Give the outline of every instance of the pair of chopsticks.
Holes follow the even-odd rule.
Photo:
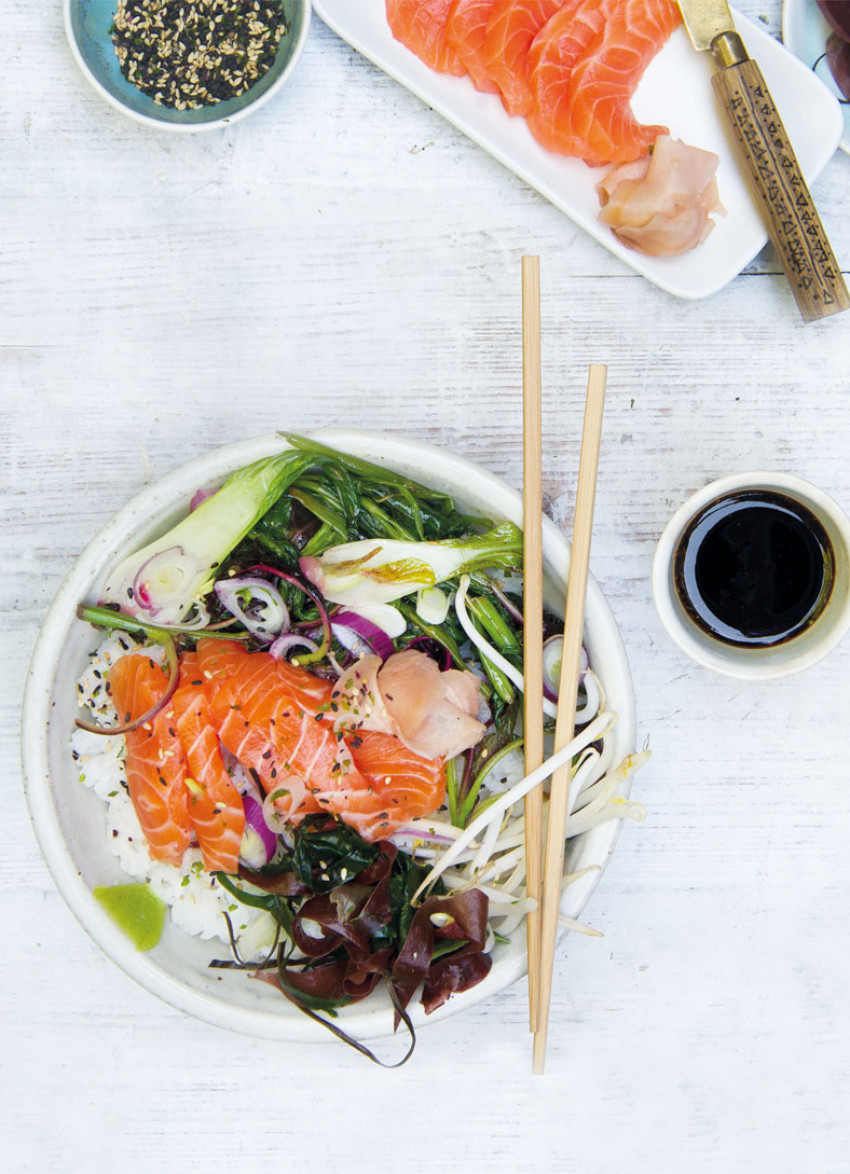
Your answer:
[[[523,424],[524,624],[524,747],[526,776],[543,763],[542,564],[542,437],[539,256],[522,257]],[[544,843],[542,786],[536,787],[524,800],[527,895],[537,903],[527,916],[527,935],[530,1027],[534,1034],[533,1072],[544,1072],[554,962],[562,886],[571,773],[569,763],[554,773],[551,781],[548,822]],[[555,732],[555,752],[567,745],[574,735],[587,583],[607,369],[604,365],[590,365],[579,464],[574,525],[566,599],[563,648]]]

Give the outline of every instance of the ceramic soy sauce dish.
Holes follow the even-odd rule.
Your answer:
[[[841,508],[824,492],[800,478],[778,472],[751,472],[729,476],[710,483],[689,498],[670,520],[660,538],[654,559],[652,582],[655,603],[666,630],[682,650],[703,666],[730,676],[751,679],[781,678],[811,666],[835,647],[850,626],[850,523]]]

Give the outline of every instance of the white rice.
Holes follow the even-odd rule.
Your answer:
[[[269,914],[236,901],[204,868],[199,847],[189,846],[179,867],[158,861],[152,857],[128,793],[124,761],[125,741],[123,736],[103,736],[76,729],[69,742],[80,782],[93,790],[104,803],[104,837],[124,873],[133,880],[147,883],[169,908],[172,923],[183,932],[205,939],[216,939],[230,945],[224,913],[229,912],[242,958],[254,961],[264,956],[274,939],[274,922]],[[110,666],[123,655],[143,649],[131,637],[121,632],[108,638],[91,655],[90,663],[78,682],[78,704],[101,724],[110,725],[118,719],[104,684]],[[144,645],[144,654],[161,661],[162,648]]]

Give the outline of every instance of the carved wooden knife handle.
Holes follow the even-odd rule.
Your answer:
[[[850,296],[781,119],[757,63],[748,58],[720,69],[712,75],[712,81],[729,123],[738,141],[755,196],[771,240],[778,253],[803,316],[809,322],[850,308]]]

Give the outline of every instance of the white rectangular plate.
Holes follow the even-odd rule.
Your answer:
[[[703,245],[677,258],[650,258],[622,247],[608,228],[597,221],[599,206],[595,186],[605,171],[548,152],[535,141],[522,118],[508,116],[498,96],[477,92],[469,79],[437,74],[393,38],[386,21],[384,0],[312,0],[316,14],[344,40],[428,104],[535,189],[626,264],[669,293],[682,298],[695,299],[710,296],[728,284],[768,241],[709,81],[714,67],[709,54],[694,51],[683,27],[678,29],[651,63],[633,99],[633,111],[642,122],[668,125],[673,136],[719,155],[718,186],[726,212]],[[812,183],[835,151],[844,128],[840,106],[827,88],[798,60],[754,23],[736,14],[736,24],[750,53],[761,67],[808,182]]]

